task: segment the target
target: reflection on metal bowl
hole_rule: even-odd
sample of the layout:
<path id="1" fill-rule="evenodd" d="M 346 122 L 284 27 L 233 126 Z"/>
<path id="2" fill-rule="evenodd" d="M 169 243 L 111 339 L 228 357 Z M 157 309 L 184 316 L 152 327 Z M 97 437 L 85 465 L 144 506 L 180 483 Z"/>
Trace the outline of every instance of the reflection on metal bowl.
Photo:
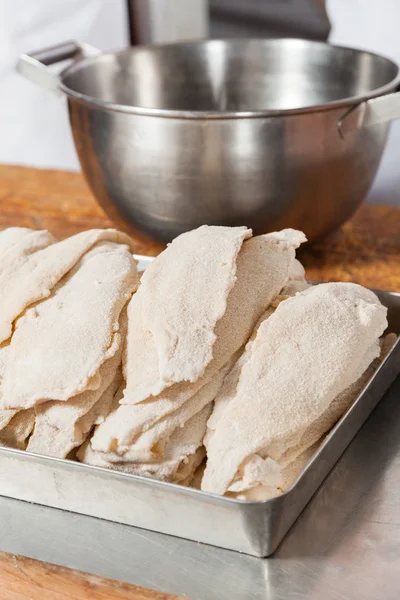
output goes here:
<path id="1" fill-rule="evenodd" d="M 84 44 L 68 43 L 19 59 L 18 70 L 41 85 L 67 94 L 73 136 L 84 173 L 98 201 L 111 216 L 125 226 L 166 241 L 185 231 L 203 224 L 248 225 L 257 233 L 289 226 L 303 229 L 311 241 L 328 233 L 344 222 L 360 205 L 373 182 L 385 144 L 390 120 L 400 116 L 400 94 L 395 93 L 398 83 L 398 67 L 388 59 L 363 51 L 332 46 L 325 43 L 291 39 L 274 40 L 236 39 L 135 47 L 119 52 L 102 54 Z M 58 77 L 45 66 L 68 58 L 75 59 Z"/>

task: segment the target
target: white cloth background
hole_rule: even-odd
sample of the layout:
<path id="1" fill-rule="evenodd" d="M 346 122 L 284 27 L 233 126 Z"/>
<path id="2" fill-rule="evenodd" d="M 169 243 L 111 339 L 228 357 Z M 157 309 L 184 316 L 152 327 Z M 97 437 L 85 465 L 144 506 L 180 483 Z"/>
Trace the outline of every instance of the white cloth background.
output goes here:
<path id="1" fill-rule="evenodd" d="M 400 19 L 400 0 L 327 0 L 327 8 L 332 27 L 331 34 L 329 38 L 329 42 L 369 50 L 387 56 L 400 65 L 399 23 Z M 400 121 L 392 123 L 389 139 L 379 171 L 369 196 L 369 201 L 383 203 L 400 204 Z"/>
<path id="2" fill-rule="evenodd" d="M 20 54 L 71 40 L 86 42 L 104 50 L 128 46 L 128 25 L 125 0 L 0 0 L 0 162 L 4 163 L 77 170 L 79 166 L 71 137 L 65 101 L 25 80 L 15 72 L 14 67 L 17 59 Z"/>

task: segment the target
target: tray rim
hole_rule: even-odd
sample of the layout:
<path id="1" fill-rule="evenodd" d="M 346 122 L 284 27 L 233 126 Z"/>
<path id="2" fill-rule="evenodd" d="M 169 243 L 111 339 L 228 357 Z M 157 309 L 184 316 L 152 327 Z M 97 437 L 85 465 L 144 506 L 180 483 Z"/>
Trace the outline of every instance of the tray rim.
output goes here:
<path id="1" fill-rule="evenodd" d="M 109 477 L 124 481 L 134 481 L 163 489 L 170 489 L 189 496 L 202 498 L 214 503 L 239 505 L 248 507 L 253 506 L 258 507 L 273 503 L 277 499 L 281 500 L 292 492 L 307 471 L 312 468 L 313 463 L 318 460 L 320 454 L 346 418 L 353 411 L 368 387 L 379 375 L 382 368 L 400 344 L 399 337 L 388 354 L 374 374 L 346 412 L 341 417 L 325 437 L 316 451 L 288 490 L 273 498 L 259 501 L 250 501 L 243 499 L 232 498 L 169 482 L 143 476 L 126 473 L 113 469 L 108 469 L 75 461 L 7 447 L 0 445 L 0 455 L 14 456 L 24 460 L 60 465 L 62 468 L 79 469 L 83 471 L 99 473 L 104 477 Z"/>
<path id="2" fill-rule="evenodd" d="M 152 487 L 169 490 L 203 500 L 213 504 L 227 505 L 250 508 L 254 507 L 259 509 L 266 506 L 270 506 L 277 502 L 281 502 L 287 497 L 291 495 L 306 473 L 311 469 L 323 451 L 342 424 L 356 408 L 357 405 L 366 391 L 380 374 L 381 370 L 400 345 L 400 335 L 381 364 L 355 399 L 349 408 L 326 435 L 316 451 L 304 467 L 290 487 L 284 492 L 273 498 L 257 501 L 249 501 L 245 499 L 232 498 L 169 482 L 159 480 L 154 478 L 131 474 L 112 469 L 90 465 L 64 458 L 60 458 L 17 449 L 0 446 L 0 454 L 26 461 L 44 463 L 50 465 L 59 465 L 61 469 L 75 470 L 79 469 L 84 472 L 97 474 L 104 478 L 109 478 L 127 482 L 132 481 Z M 156 257 L 134 254 L 134 258 L 140 263 L 150 263 Z M 400 298 L 400 292 L 367 288 L 376 293 L 380 293 Z M 323 282 L 309 281 L 313 286 Z"/>

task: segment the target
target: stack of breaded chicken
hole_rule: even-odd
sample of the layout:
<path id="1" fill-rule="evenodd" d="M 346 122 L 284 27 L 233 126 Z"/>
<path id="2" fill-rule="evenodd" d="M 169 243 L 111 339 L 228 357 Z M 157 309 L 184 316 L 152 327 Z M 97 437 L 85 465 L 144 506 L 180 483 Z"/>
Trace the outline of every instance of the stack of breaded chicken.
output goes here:
<path id="1" fill-rule="evenodd" d="M 302 266 L 296 259 L 296 250 L 306 239 L 302 232 L 289 229 L 256 237 L 245 227 L 203 226 L 176 238 L 150 265 L 139 279 L 131 238 L 114 230 L 91 230 L 58 242 L 47 232 L 14 227 L 0 232 L 0 441 L 2 445 L 185 485 L 193 485 L 209 492 L 250 500 L 270 499 L 288 489 L 330 429 L 353 402 L 392 345 L 395 337 L 380 338 L 387 327 L 386 310 L 371 291 L 352 283 L 332 283 L 308 286 Z"/>

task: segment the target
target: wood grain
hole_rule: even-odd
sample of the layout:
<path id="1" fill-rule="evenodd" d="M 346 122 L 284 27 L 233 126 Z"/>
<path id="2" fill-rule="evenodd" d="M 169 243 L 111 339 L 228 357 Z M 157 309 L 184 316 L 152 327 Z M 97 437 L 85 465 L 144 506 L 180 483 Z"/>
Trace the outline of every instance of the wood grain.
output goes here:
<path id="1" fill-rule="evenodd" d="M 118 600 L 179 600 L 178 596 L 174 596 L 109 579 L 99 577 L 19 556 L 7 554 L 0 552 L 0 600 Z"/>
<path id="2" fill-rule="evenodd" d="M 353 281 L 372 287 L 400 291 L 400 208 L 386 206 L 364 205 L 349 222 L 344 225 L 341 230 L 329 238 L 302 252 L 300 257 L 306 266 L 309 279 L 325 281 Z M 57 171 L 36 170 L 19 167 L 0 166 L 0 228 L 15 225 L 49 229 L 58 237 L 62 238 L 87 228 L 112 226 L 111 222 L 97 204 L 80 174 Z M 135 239 L 136 253 L 156 256 L 164 247 L 157 242 Z"/>
<path id="3" fill-rule="evenodd" d="M 400 291 L 400 209 L 395 207 L 371 205 L 364 205 L 338 232 L 327 239 L 300 253 L 300 258 L 306 268 L 307 274 L 310 279 L 322 281 L 353 281 L 366 286 L 395 291 Z"/>
<path id="4" fill-rule="evenodd" d="M 391 207 L 364 205 L 352 219 L 330 238 L 302 251 L 300 257 L 306 267 L 308 278 L 325 282 L 331 280 L 355 281 L 367 286 L 400 291 L 400 209 Z M 89 228 L 101 228 L 113 225 L 97 204 L 80 174 L 57 171 L 36 170 L 19 167 L 0 166 L 0 229 L 11 226 L 24 226 L 39 229 L 48 229 L 60 239 Z M 100 578 L 25 558 L 0 553 L 0 600 L 90 600 L 122 600 L 129 598 L 135 600 L 165 600 L 173 597 L 161 593 Z M 138 254 L 157 255 L 164 247 L 155 241 L 135 239 L 135 249 Z"/>
<path id="5" fill-rule="evenodd" d="M 74 234 L 85 229 L 112 227 L 112 223 L 95 201 L 81 174 L 69 172 L 31 169 L 15 166 L 8 166 L 0 165 L 0 229 L 11 226 L 23 226 L 38 229 L 47 229 L 60 239 Z M 163 249 L 163 245 L 150 240 L 146 241 L 135 239 L 135 252 L 141 254 L 156 255 Z"/>

